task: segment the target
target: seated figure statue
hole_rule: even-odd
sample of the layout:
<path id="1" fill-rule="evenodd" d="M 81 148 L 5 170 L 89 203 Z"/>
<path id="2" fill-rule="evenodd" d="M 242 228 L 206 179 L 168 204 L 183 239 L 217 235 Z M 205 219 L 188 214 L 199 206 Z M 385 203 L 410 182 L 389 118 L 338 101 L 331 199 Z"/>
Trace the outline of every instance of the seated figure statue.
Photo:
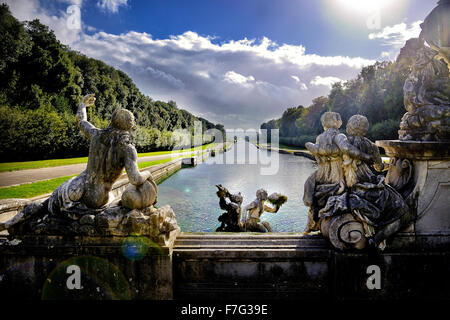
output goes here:
<path id="1" fill-rule="evenodd" d="M 372 161 L 372 156 L 367 154 L 351 145 L 346 136 L 338 131 L 342 124 L 340 115 L 334 112 L 326 112 L 321 117 L 321 121 L 324 131 L 316 139 L 316 143 L 306 143 L 305 146 L 316 159 L 318 166 L 317 170 L 308 178 L 305 184 L 303 201 L 309 208 L 307 225 L 304 231 L 305 234 L 320 230 L 319 217 L 319 212 L 326 204 L 329 197 L 337 195 L 343 195 L 345 190 L 345 183 L 343 167 L 343 154 L 353 158 L 357 158 L 366 161 Z"/>
<path id="2" fill-rule="evenodd" d="M 263 189 L 256 190 L 256 199 L 249 204 L 243 208 L 242 215 L 243 213 L 242 222 L 246 231 L 253 232 L 272 232 L 272 228 L 268 222 L 261 222 L 260 219 L 261 215 L 265 212 L 269 212 L 274 213 L 278 212 L 280 206 L 270 207 L 265 205 L 265 201 L 268 200 L 268 195 L 267 191 Z"/>
<path id="3" fill-rule="evenodd" d="M 392 187 L 386 183 L 384 176 L 378 176 L 373 173 L 369 166 L 372 165 L 378 171 L 382 171 L 384 167 L 378 148 L 374 143 L 365 137 L 368 130 L 369 124 L 367 118 L 361 115 L 354 115 L 348 121 L 346 129 L 348 136 L 348 141 L 355 147 L 364 152 L 373 156 L 373 162 L 367 163 L 356 157 L 350 157 L 344 154 L 344 175 L 348 192 L 348 206 L 350 211 L 357 219 L 363 223 L 366 233 L 369 237 L 369 244 L 375 247 L 384 248 L 386 239 L 407 225 L 411 220 L 409 208 L 400 194 Z"/>
<path id="4" fill-rule="evenodd" d="M 122 196 L 122 206 L 132 209 L 150 206 L 156 202 L 157 188 L 150 171 L 139 172 L 137 164 L 137 154 L 134 144 L 136 126 L 133 114 L 125 109 L 120 109 L 114 112 L 109 126 L 105 129 L 98 129 L 87 121 L 86 107 L 93 105 L 95 98 L 92 93 L 83 98 L 79 105 L 77 113 L 78 124 L 81 130 L 90 141 L 89 154 L 86 170 L 79 175 L 65 182 L 53 192 L 47 200 L 33 203 L 27 206 L 12 219 L 0 225 L 0 230 L 8 229 L 38 213 L 50 213 L 50 216 L 74 222 L 87 213 L 93 214 L 101 212 L 114 200 L 110 193 L 114 184 L 122 174 L 125 167 L 131 185 L 127 189 Z"/>

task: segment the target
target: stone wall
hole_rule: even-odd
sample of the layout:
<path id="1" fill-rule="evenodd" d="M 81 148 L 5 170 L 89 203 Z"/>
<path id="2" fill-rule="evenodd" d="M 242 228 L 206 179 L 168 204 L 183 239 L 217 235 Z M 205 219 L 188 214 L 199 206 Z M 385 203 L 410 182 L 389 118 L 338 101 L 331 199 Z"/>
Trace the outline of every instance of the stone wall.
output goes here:
<path id="1" fill-rule="evenodd" d="M 221 301 L 225 299 L 278 299 L 287 300 L 310 299 L 356 300 L 425 298 L 430 299 L 450 299 L 450 278 L 447 273 L 450 268 L 450 248 L 431 249 L 430 239 L 415 238 L 406 233 L 398 235 L 384 252 L 340 252 L 332 248 L 325 239 L 319 236 L 301 237 L 297 234 L 254 234 L 250 233 L 232 234 L 213 233 L 205 234 L 186 233 L 179 236 L 173 248 L 147 243 L 147 251 L 139 257 L 139 238 L 96 238 L 68 239 L 45 237 L 31 239 L 22 243 L 0 246 L 0 296 L 4 299 L 93 299 L 203 299 Z M 68 265 L 80 265 L 82 289 L 67 289 Z M 367 267 L 377 265 L 380 271 L 380 289 L 369 289 L 367 282 L 371 275 Z"/>

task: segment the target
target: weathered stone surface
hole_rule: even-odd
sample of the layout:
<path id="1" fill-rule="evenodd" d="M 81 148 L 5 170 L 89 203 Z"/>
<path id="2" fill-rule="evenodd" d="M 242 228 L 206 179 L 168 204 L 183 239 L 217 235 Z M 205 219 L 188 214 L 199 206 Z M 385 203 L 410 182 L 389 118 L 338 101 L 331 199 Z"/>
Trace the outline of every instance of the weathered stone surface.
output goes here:
<path id="1" fill-rule="evenodd" d="M 86 214 L 80 218 L 79 223 L 82 225 L 87 225 L 85 224 L 92 225 L 95 223 L 95 215 L 90 214 Z"/>
<path id="2" fill-rule="evenodd" d="M 371 300 L 408 299 L 415 298 L 448 299 L 450 294 L 447 288 L 450 278 L 442 278 L 450 264 L 450 252 L 446 249 L 425 249 L 420 245 L 433 241 L 429 238 L 419 243 L 415 236 L 395 236 L 384 252 L 376 254 L 372 254 L 354 250 L 343 252 L 335 251 L 321 236 L 306 236 L 271 233 L 263 234 L 184 234 L 178 237 L 173 254 L 174 290 L 174 299 L 222 300 L 227 299 L 253 299 L 290 300 L 311 299 L 323 301 L 327 299 L 338 300 L 354 299 Z M 380 266 L 381 289 L 371 291 L 366 285 L 369 275 L 366 270 L 371 264 Z M 400 246 L 394 244 L 399 240 L 403 242 Z"/>
<path id="3" fill-rule="evenodd" d="M 174 241 L 176 236 L 181 230 L 177 223 L 175 214 L 169 205 L 157 209 L 152 207 L 141 209 L 126 210 L 122 207 L 114 207 L 98 215 L 96 218 L 97 233 L 106 236 L 125 236 L 135 234 L 147 236 L 160 245 L 164 245 L 168 246 Z"/>
<path id="4" fill-rule="evenodd" d="M 411 65 L 411 72 L 404 85 L 404 103 L 407 111 L 404 115 L 400 124 L 399 139 L 403 141 L 450 141 L 450 82 L 449 73 L 450 67 L 449 63 L 450 53 L 448 34 L 447 30 L 449 26 L 450 10 L 450 2 L 443 1 L 427 16 L 421 25 L 422 31 L 418 39 L 411 39 L 407 41 L 405 46 L 401 51 L 397 59 L 398 65 Z M 425 41 L 430 46 L 424 46 Z"/>
<path id="5" fill-rule="evenodd" d="M 24 238 L 22 242 L 14 241 L 0 246 L 0 297 L 2 301 L 17 300 L 25 301 L 36 300 L 125 300 L 136 299 L 159 300 L 168 300 L 173 298 L 172 262 L 172 248 L 158 245 L 147 238 L 138 236 L 122 237 L 93 237 L 87 236 L 68 238 L 64 236 L 31 236 Z M 80 283 L 83 289 L 70 289 L 67 285 L 67 280 L 70 275 L 67 271 L 69 266 L 79 266 L 81 273 Z"/>
<path id="6" fill-rule="evenodd" d="M 378 140 L 376 142 L 377 146 L 382 147 L 385 151 L 388 156 L 394 158 L 417 160 L 437 160 L 450 159 L 450 142 L 433 142 L 411 141 L 389 140 Z"/>
<path id="7" fill-rule="evenodd" d="M 116 110 L 107 129 L 98 129 L 87 121 L 86 107 L 93 105 L 95 99 L 93 94 L 84 97 L 77 112 L 78 123 L 81 130 L 91 142 L 87 167 L 85 171 L 78 176 L 68 180 L 58 187 L 48 199 L 43 199 L 28 204 L 11 219 L 5 222 L 0 221 L 0 231 L 7 229 L 10 237 L 22 238 L 28 235 L 87 236 L 124 236 L 132 234 L 144 235 L 154 239 L 158 243 L 166 244 L 173 242 L 176 234 L 180 232 L 175 216 L 169 205 L 159 209 L 151 207 L 156 203 L 158 189 L 150 171 L 139 172 L 137 161 L 137 154 L 134 144 L 135 131 L 136 127 L 133 114 L 125 109 Z M 123 192 L 120 199 L 118 193 L 114 199 L 110 193 L 114 184 L 122 174 L 126 168 L 129 185 Z M 16 202 L 5 204 L 9 209 L 13 206 L 20 206 Z M 121 186 L 126 186 L 126 182 L 120 182 Z M 181 166 L 173 162 L 171 166 Z M 162 171 L 170 171 L 167 167 Z"/>
<path id="8" fill-rule="evenodd" d="M 364 249 L 369 244 L 380 249 L 385 249 L 386 240 L 398 231 L 408 226 L 412 219 L 408 205 L 396 189 L 385 183 L 383 176 L 375 175 L 370 167 L 382 172 L 384 166 L 377 146 L 368 139 L 364 137 L 367 132 L 369 125 L 367 118 L 361 115 L 355 115 L 350 118 L 347 125 L 348 138 L 337 130 L 342 123 L 339 114 L 327 111 L 321 118 L 325 131 L 317 137 L 315 144 L 309 143 L 305 146 L 317 158 L 318 168 L 306 181 L 303 202 L 310 208 L 305 234 L 319 230 L 324 236 L 328 238 L 335 248 L 342 250 L 355 249 Z"/>
<path id="9" fill-rule="evenodd" d="M 413 208 L 416 219 L 413 232 L 417 235 L 427 235 L 431 234 L 442 235 L 447 235 L 447 238 L 444 237 L 440 240 L 450 244 L 450 214 L 450 204 L 448 200 L 450 196 L 450 143 L 446 142 L 390 141 L 381 140 L 383 141 L 377 141 L 377 145 L 384 148 L 387 155 L 391 157 L 391 164 L 387 177 L 393 176 L 394 182 L 404 181 L 397 186 L 395 182 L 393 185 L 397 187 L 404 185 L 405 190 L 410 190 L 406 193 L 407 199 Z M 413 170 L 401 171 L 396 164 L 407 161 Z"/>
<path id="10" fill-rule="evenodd" d="M 132 209 L 142 209 L 151 206 L 155 204 L 157 200 L 157 194 L 158 190 L 155 182 L 146 181 L 142 184 L 137 186 L 130 184 L 122 194 L 122 206 Z"/>

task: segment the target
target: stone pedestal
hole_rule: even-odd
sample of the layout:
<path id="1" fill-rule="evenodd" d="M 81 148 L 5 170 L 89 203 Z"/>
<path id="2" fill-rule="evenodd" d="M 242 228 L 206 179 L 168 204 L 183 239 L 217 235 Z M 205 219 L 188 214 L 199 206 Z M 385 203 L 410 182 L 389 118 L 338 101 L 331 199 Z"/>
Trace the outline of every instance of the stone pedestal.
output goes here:
<path id="1" fill-rule="evenodd" d="M 450 143 L 446 142 L 422 142 L 414 141 L 382 140 L 375 143 L 384 149 L 386 153 L 391 159 L 391 163 L 407 160 L 411 167 L 410 172 L 394 172 L 395 168 L 392 165 L 388 173 L 388 181 L 390 176 L 394 175 L 405 184 L 404 189 L 410 188 L 406 195 L 409 204 L 413 206 L 416 219 L 414 225 L 414 235 L 422 237 L 430 237 L 430 241 L 434 241 L 436 246 L 450 246 Z"/>
<path id="2" fill-rule="evenodd" d="M 71 238 L 56 236 L 30 236 L 22 239 L 22 241 L 14 240 L 8 243 L 3 243 L 0 247 L 0 299 L 41 300 L 127 300 L 131 299 L 164 300 L 173 299 L 172 268 L 172 246 L 166 246 L 146 237 L 140 236 L 118 237 L 77 237 Z M 171 244 L 178 234 L 173 233 Z"/>

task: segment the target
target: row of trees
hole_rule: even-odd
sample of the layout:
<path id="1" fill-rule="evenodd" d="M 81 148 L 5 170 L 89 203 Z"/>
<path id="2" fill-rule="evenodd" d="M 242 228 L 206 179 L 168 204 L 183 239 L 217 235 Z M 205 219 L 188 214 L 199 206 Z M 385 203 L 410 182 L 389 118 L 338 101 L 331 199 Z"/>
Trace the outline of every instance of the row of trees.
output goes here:
<path id="1" fill-rule="evenodd" d="M 410 67 L 396 62 L 383 61 L 363 68 L 356 78 L 342 83 L 334 83 L 328 96 L 315 98 L 308 108 L 301 106 L 289 108 L 283 113 L 281 118 L 272 120 L 261 125 L 261 129 L 279 129 L 280 143 L 303 147 L 306 142 L 315 141 L 315 137 L 323 131 L 320 121 L 321 115 L 327 111 L 337 112 L 341 115 L 343 122 L 342 130 L 345 130 L 345 124 L 350 117 L 355 114 L 361 114 L 367 117 L 371 125 L 367 136 L 372 140 L 397 139 L 400 120 L 405 112 L 403 104 L 403 85 L 410 71 Z"/>
<path id="2" fill-rule="evenodd" d="M 7 6 L 3 4 L 0 8 L 0 124 L 2 131 L 0 138 L 0 156 L 3 161 L 10 161 L 87 155 L 88 148 L 87 141 L 81 135 L 76 125 L 75 113 L 82 96 L 88 93 L 95 93 L 96 99 L 95 107 L 89 109 L 88 119 L 99 127 L 106 127 L 115 108 L 126 108 L 134 113 L 138 127 L 136 144 L 138 151 L 167 150 L 173 147 L 172 132 L 178 129 L 185 129 L 193 133 L 194 121 L 201 121 L 203 131 L 214 128 L 224 132 L 223 126 L 195 116 L 185 110 L 178 108 L 176 102 L 155 101 L 141 93 L 130 78 L 123 72 L 95 59 L 89 58 L 61 44 L 56 38 L 53 32 L 37 20 L 22 23 L 12 16 Z"/>

